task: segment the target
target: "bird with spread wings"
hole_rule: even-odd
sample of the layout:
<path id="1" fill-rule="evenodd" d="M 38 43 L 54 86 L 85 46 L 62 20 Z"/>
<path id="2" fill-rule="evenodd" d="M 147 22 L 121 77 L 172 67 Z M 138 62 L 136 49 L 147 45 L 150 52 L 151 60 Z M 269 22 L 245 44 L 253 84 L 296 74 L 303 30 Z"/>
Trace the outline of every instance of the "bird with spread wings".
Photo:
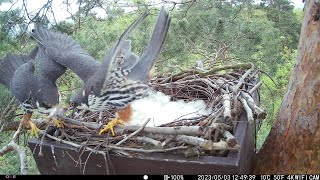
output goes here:
<path id="1" fill-rule="evenodd" d="M 17 54 L 8 54 L 2 59 L 0 59 L 0 83 L 7 87 L 15 98 L 19 101 L 21 109 L 23 110 L 23 118 L 26 126 L 30 126 L 32 135 L 38 136 L 38 129 L 36 125 L 29 120 L 34 112 L 38 112 L 42 114 L 50 114 L 55 113 L 60 100 L 60 95 L 55 81 L 66 71 L 65 67 L 57 63 L 48 57 L 46 53 L 42 47 L 37 46 L 29 55 Z"/>
<path id="2" fill-rule="evenodd" d="M 41 36 L 37 37 L 36 41 L 44 47 L 48 55 L 58 63 L 68 68 L 77 74 L 84 82 L 84 86 L 72 96 L 69 104 L 75 108 L 98 112 L 104 111 L 110 109 L 117 109 L 116 118 L 110 122 L 105 128 L 100 131 L 100 134 L 109 130 L 115 135 L 113 128 L 116 124 L 122 124 L 121 120 L 128 121 L 131 117 L 132 111 L 130 103 L 143 97 L 149 89 L 150 71 L 155 64 L 156 60 L 162 49 L 166 38 L 170 22 L 170 17 L 167 11 L 162 8 L 158 16 L 157 21 L 150 39 L 145 49 L 140 57 L 135 54 L 131 51 L 131 41 L 127 39 L 130 34 L 148 15 L 148 12 L 142 15 L 129 26 L 115 43 L 106 55 L 102 63 L 93 59 L 72 37 L 62 33 L 52 31 L 41 26 L 35 26 Z M 52 37 L 49 42 L 48 37 Z"/>

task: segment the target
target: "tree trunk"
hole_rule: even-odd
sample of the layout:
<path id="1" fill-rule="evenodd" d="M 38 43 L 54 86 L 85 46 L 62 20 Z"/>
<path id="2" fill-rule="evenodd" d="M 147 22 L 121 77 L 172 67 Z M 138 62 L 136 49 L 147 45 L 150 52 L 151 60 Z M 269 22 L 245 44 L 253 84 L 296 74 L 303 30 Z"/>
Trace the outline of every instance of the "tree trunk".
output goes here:
<path id="1" fill-rule="evenodd" d="M 320 4 L 319 0 L 307 0 L 305 3 L 303 20 L 302 25 L 298 53 L 292 75 L 285 95 L 276 120 L 264 144 L 260 150 L 255 156 L 253 169 L 255 174 L 294 174 L 319 173 L 320 171 L 320 91 Z"/>

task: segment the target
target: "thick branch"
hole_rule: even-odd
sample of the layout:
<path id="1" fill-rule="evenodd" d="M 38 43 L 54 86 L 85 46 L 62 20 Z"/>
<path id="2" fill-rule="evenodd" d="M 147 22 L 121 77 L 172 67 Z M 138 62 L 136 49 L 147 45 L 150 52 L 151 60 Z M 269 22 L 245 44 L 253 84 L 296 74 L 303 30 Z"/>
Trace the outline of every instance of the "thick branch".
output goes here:
<path id="1" fill-rule="evenodd" d="M 151 133 L 155 133 L 171 135 L 190 135 L 199 136 L 204 134 L 204 131 L 203 131 L 201 126 L 179 126 L 177 127 L 145 127 L 140 131 L 142 132 Z M 61 119 L 65 120 L 67 122 L 81 126 L 85 126 L 92 129 L 99 129 L 101 125 L 96 124 L 96 123 L 82 122 L 68 118 L 62 117 Z M 142 127 L 140 126 L 134 126 L 124 125 L 122 126 L 118 126 L 113 129 L 118 133 L 116 134 L 118 134 L 125 130 L 130 131 L 136 131 Z"/>
<path id="2" fill-rule="evenodd" d="M 238 144 L 238 142 L 236 138 L 228 131 L 224 131 L 223 133 L 223 137 L 225 138 L 228 145 L 228 146 L 233 147 Z"/>
<path id="3" fill-rule="evenodd" d="M 226 123 L 227 122 L 228 122 L 231 117 L 231 99 L 229 94 L 223 94 L 223 102 L 224 110 L 223 115 Z"/>
<path id="4" fill-rule="evenodd" d="M 239 96 L 239 98 L 238 98 L 241 102 L 247 114 L 247 118 L 249 123 L 251 124 L 255 123 L 254 122 L 253 114 L 251 109 L 247 103 L 247 101 L 243 98 Z"/>
<path id="5" fill-rule="evenodd" d="M 210 140 L 208 140 L 201 138 L 191 136 L 179 135 L 175 137 L 176 142 L 177 141 L 179 141 L 196 146 L 202 147 L 203 149 L 208 150 L 218 150 L 235 149 L 239 149 L 239 146 L 229 147 L 227 143 L 224 141 L 214 142 Z"/>
<path id="6" fill-rule="evenodd" d="M 251 96 L 247 93 L 242 91 L 241 94 L 241 95 L 246 101 L 249 106 L 253 112 L 257 115 L 258 119 L 265 119 L 266 115 L 266 112 L 262 109 L 256 104 Z"/>

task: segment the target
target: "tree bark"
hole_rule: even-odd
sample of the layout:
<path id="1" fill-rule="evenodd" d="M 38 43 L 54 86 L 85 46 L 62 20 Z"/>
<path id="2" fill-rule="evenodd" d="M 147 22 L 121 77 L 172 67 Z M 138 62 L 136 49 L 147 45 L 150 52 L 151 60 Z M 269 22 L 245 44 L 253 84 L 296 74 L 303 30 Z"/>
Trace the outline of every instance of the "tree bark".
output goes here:
<path id="1" fill-rule="evenodd" d="M 264 144 L 260 150 L 256 155 L 254 160 L 253 173 L 258 174 L 295 174 L 320 173 L 320 131 L 319 127 L 320 119 L 320 4 L 319 0 L 308 0 L 305 3 L 303 20 L 297 58 L 295 64 L 286 93 L 283 100 L 276 120 Z"/>

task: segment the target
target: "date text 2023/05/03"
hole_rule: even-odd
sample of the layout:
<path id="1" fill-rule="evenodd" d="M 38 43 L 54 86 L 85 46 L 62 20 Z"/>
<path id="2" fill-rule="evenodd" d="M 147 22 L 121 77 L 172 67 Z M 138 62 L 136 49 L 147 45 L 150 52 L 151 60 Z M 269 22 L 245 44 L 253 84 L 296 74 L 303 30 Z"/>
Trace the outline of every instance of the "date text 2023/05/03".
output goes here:
<path id="1" fill-rule="evenodd" d="M 260 180 L 308 180 L 320 180 L 320 176 L 319 174 L 309 175 L 207 175 L 203 174 L 205 175 L 165 175 L 163 176 L 163 180 Z M 148 179 L 152 179 L 154 178 L 150 178 Z M 156 177 L 159 178 L 161 177 Z"/>

